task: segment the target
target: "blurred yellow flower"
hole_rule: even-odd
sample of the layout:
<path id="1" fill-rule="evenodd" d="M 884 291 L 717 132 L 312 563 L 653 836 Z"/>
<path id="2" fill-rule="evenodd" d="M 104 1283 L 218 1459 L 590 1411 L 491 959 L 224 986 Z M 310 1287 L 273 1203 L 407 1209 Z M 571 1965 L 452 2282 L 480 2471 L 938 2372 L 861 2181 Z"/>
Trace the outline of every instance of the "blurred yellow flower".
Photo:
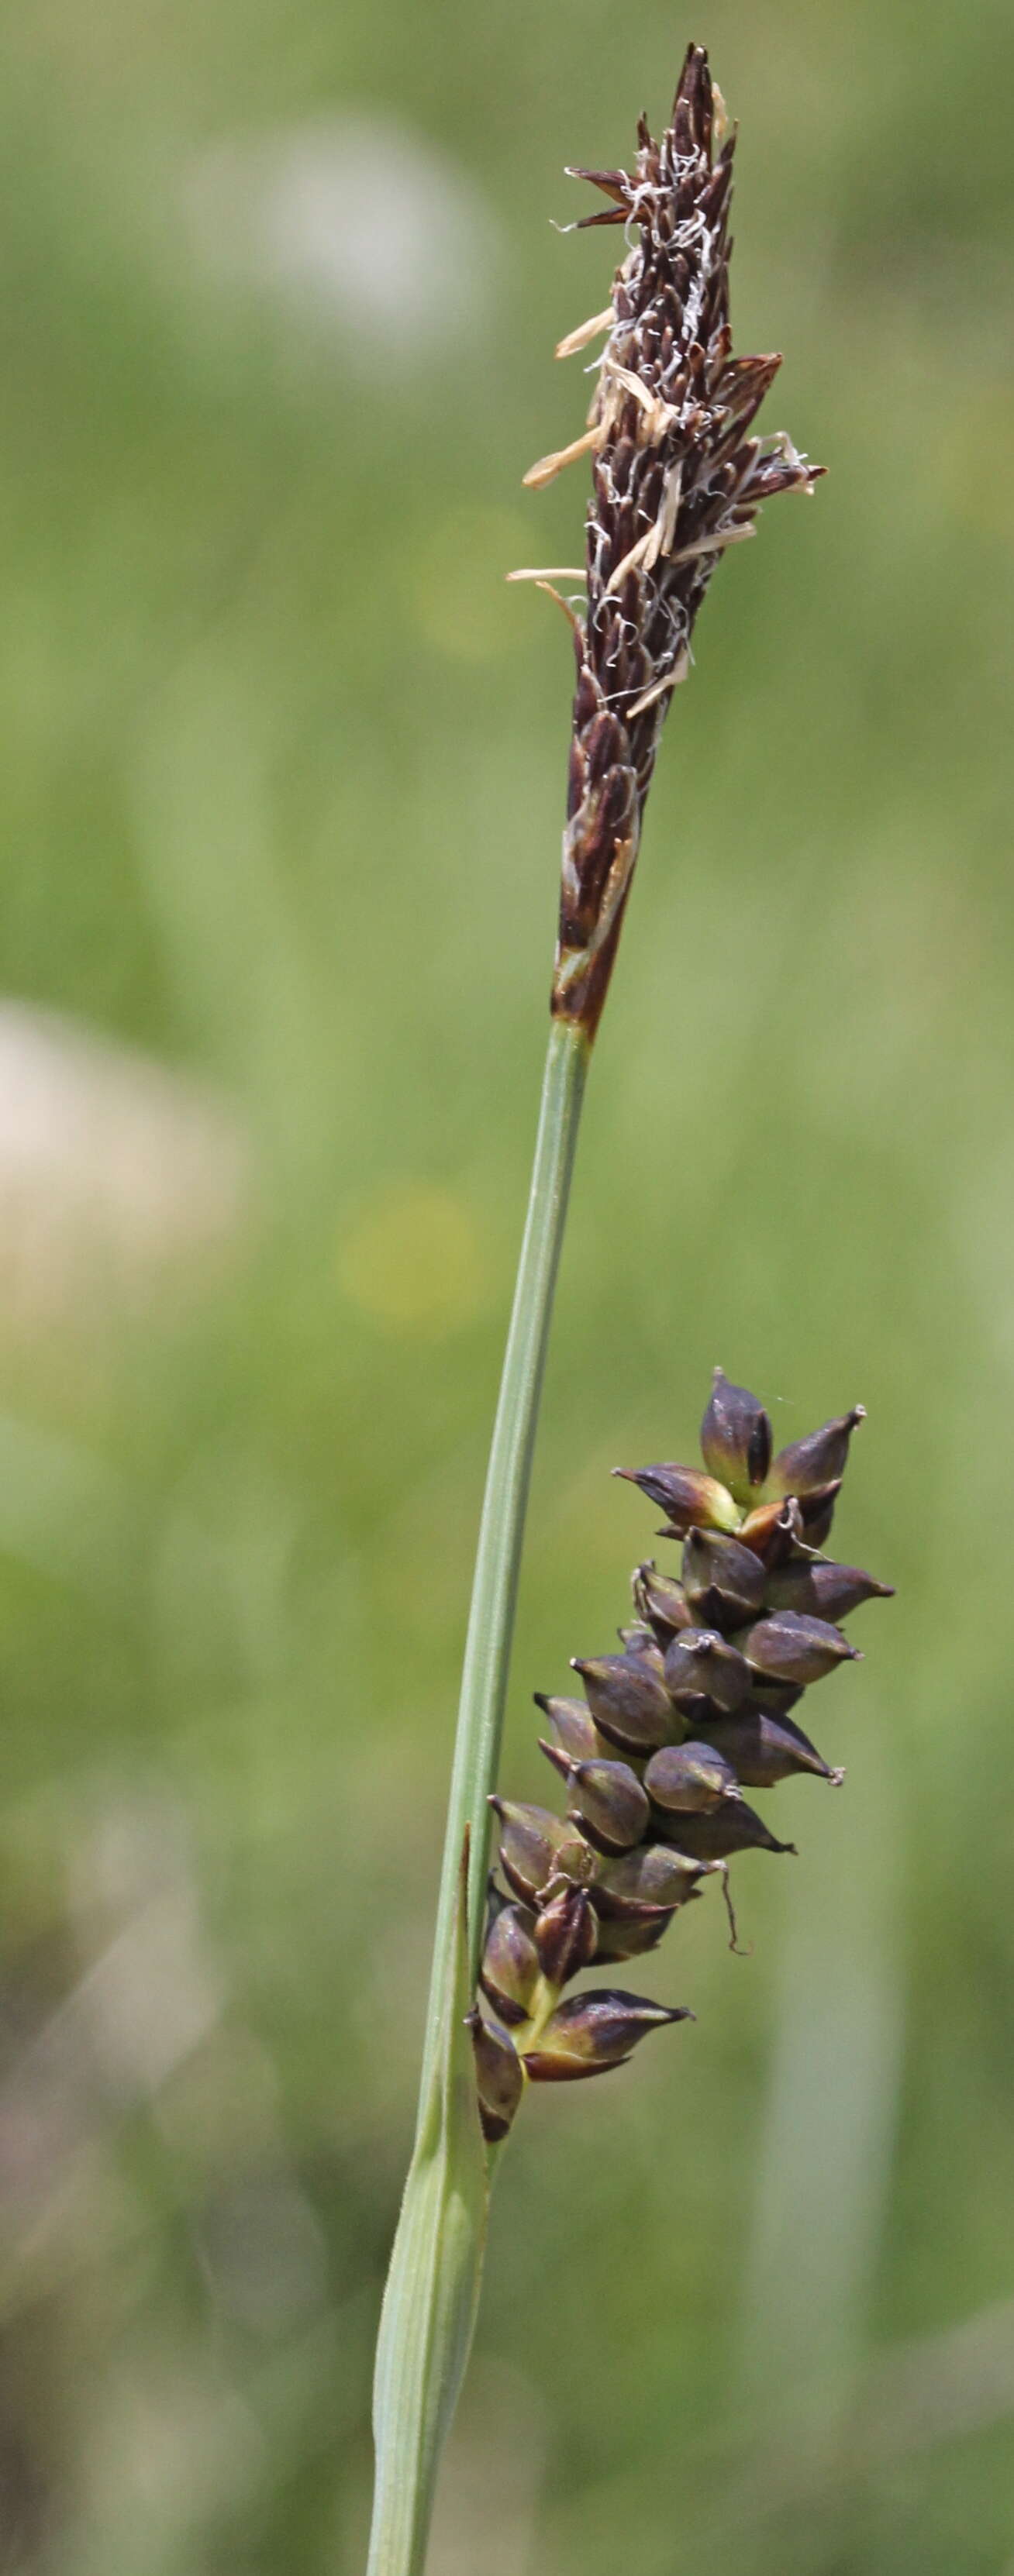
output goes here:
<path id="1" fill-rule="evenodd" d="M 415 626 L 431 647 L 456 660 L 478 664 L 526 649 L 524 622 L 519 618 L 517 600 L 505 586 L 505 577 L 512 565 L 528 559 L 532 543 L 530 526 L 518 511 L 475 505 L 459 505 L 436 516 L 407 570 L 408 602 Z"/>
<path id="2" fill-rule="evenodd" d="M 387 1184 L 368 1200 L 338 1251 L 338 1276 L 345 1293 L 363 1312 L 392 1331 L 441 1337 L 465 1325 L 482 1306 L 488 1272 L 478 1226 L 465 1200 L 446 1186 L 409 1181 Z"/>

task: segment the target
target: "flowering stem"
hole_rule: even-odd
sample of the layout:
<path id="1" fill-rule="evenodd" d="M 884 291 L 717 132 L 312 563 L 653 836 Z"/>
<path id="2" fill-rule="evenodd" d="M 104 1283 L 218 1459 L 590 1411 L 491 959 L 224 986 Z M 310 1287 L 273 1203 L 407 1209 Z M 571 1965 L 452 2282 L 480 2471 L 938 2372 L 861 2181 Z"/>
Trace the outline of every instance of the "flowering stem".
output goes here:
<path id="1" fill-rule="evenodd" d="M 474 1574 L 450 1792 L 425 2049 L 424 2082 L 437 2044 L 449 1927 L 453 1914 L 457 1871 L 465 1826 L 471 1829 L 468 1911 L 473 1982 L 481 1953 L 490 1828 L 487 1798 L 496 1785 L 521 1551 L 542 1378 L 588 1059 L 588 1044 L 580 1027 L 551 1023 L 526 1223 L 520 1254 L 487 1475 Z"/>
<path id="2" fill-rule="evenodd" d="M 422 2576 L 438 2462 L 467 2362 L 484 2245 L 485 2195 L 475 2177 L 483 2156 L 462 2016 L 473 1993 L 483 1936 L 490 1825 L 488 1798 L 496 1783 L 522 1541 L 545 1356 L 589 1052 L 589 1039 L 578 1023 L 556 1020 L 551 1024 L 529 1201 L 490 1454 L 476 1560 L 449 1800 L 415 2145 L 391 2261 L 378 2345 L 374 2409 L 377 2470 L 368 2576 Z M 462 1903 L 462 1855 L 468 1837 L 467 1906 Z"/>

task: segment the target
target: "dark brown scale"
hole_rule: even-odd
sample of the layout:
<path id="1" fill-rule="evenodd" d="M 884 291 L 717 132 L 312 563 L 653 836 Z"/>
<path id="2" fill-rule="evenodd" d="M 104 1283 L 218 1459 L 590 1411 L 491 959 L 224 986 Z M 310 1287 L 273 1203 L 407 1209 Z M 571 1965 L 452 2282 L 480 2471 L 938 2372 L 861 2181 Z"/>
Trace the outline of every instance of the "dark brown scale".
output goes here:
<path id="1" fill-rule="evenodd" d="M 636 504 L 633 498 L 628 497 L 616 515 L 613 537 L 610 551 L 613 557 L 612 571 L 616 570 L 629 552 L 634 541 Z"/>
<path id="2" fill-rule="evenodd" d="M 621 224 L 625 219 L 623 207 L 603 211 L 581 219 L 575 229 L 590 229 Z"/>
<path id="3" fill-rule="evenodd" d="M 709 184 L 704 190 L 701 202 L 707 221 L 716 228 L 720 222 L 731 183 L 730 165 L 719 162 Z"/>
<path id="4" fill-rule="evenodd" d="M 613 716 L 602 714 L 595 718 L 587 734 L 585 746 L 585 760 L 588 777 L 598 779 L 611 770 L 622 756 L 622 730 Z"/>

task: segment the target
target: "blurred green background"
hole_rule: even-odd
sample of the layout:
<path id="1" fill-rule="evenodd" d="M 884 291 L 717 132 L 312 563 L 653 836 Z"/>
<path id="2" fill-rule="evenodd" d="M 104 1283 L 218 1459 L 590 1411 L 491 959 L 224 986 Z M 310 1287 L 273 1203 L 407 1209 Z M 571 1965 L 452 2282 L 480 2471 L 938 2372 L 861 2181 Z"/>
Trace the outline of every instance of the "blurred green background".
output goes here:
<path id="1" fill-rule="evenodd" d="M 361 5 L 15 0 L 4 16 L 0 770 L 4 879 L 0 1061 L 0 1678 L 2 1682 L 0 2567 L 19 2576 L 359 2576 L 368 2514 L 370 2347 L 410 2133 L 443 1804 L 473 1541 L 539 1087 L 571 674 L 561 620 L 506 569 L 573 560 L 585 498 L 581 470 L 530 498 L 522 471 L 580 425 L 583 361 L 553 368 L 554 339 L 603 303 L 616 242 L 550 230 L 580 210 L 562 163 L 627 157 L 637 110 L 665 111 L 687 36 L 706 41 L 741 134 L 733 305 L 739 346 L 788 352 L 767 416 L 832 469 L 811 507 L 781 501 L 714 584 L 654 785 L 639 879 L 589 1092 L 531 1510 L 504 1775 L 515 1794 L 544 1794 L 529 1695 L 608 1643 L 654 1519 L 607 1471 L 615 1461 L 690 1454 L 715 1360 L 765 1393 L 783 1440 L 859 1398 L 869 1407 L 835 1538 L 901 1592 L 856 1622 L 868 1659 L 820 1695 L 814 1731 L 848 1786 L 787 1785 L 770 1811 L 800 1860 L 745 1856 L 735 1877 L 749 1959 L 730 1958 L 714 1897 L 681 1922 L 644 1984 L 699 2013 L 612 2084 L 532 2099 L 498 2183 L 481 2328 L 440 2505 L 433 2576 L 1013 2576 L 1014 1779 L 1008 1611 L 1014 1396 L 1014 883 L 1009 860 L 1012 493 L 1010 11 L 997 5 L 701 6 Z"/>

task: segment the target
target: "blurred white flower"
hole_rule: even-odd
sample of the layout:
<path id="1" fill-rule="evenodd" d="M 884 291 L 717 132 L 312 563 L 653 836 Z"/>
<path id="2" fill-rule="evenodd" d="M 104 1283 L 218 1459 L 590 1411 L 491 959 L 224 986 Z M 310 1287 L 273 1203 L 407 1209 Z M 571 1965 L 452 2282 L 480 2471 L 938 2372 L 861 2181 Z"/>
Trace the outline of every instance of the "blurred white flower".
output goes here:
<path id="1" fill-rule="evenodd" d="M 146 1295 L 158 1276 L 214 1276 L 249 1212 L 252 1193 L 249 1146 L 231 1112 L 196 1084 L 138 1052 L 58 1015 L 12 1001 L 0 1002 L 0 1327 L 94 1319 L 107 1305 Z"/>
<path id="2" fill-rule="evenodd" d="M 232 280 L 270 289 L 282 304 L 361 355 L 365 366 L 386 358 L 393 370 L 431 350 L 435 356 L 473 331 L 488 302 L 490 278 L 500 243 L 495 217 L 470 176 L 434 145 L 390 121 L 347 114 L 250 137 L 222 139 L 190 169 L 184 195 L 196 254 L 207 267 Z"/>

